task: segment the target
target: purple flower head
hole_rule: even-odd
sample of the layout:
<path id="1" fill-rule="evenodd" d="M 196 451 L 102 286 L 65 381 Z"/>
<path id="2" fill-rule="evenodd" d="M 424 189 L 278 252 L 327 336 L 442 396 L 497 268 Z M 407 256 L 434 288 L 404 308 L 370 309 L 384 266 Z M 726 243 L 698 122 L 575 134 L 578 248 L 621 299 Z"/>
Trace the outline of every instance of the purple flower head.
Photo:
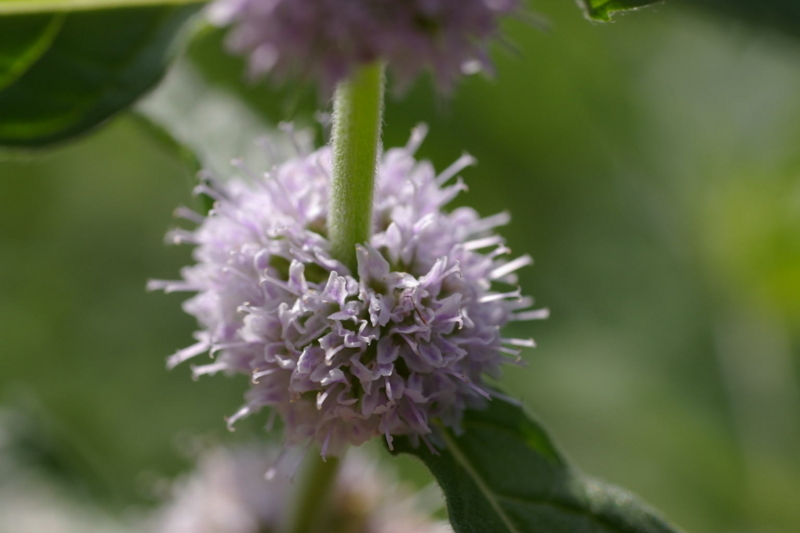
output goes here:
<path id="1" fill-rule="evenodd" d="M 373 234 L 370 241 L 357 248 L 358 272 L 353 272 L 330 256 L 326 228 L 331 160 L 329 148 L 289 160 L 266 174 L 203 188 L 217 200 L 214 208 L 195 231 L 177 230 L 169 234 L 170 241 L 195 243 L 196 265 L 184 269 L 181 282 L 150 281 L 150 289 L 197 291 L 183 308 L 198 319 L 203 329 L 196 334 L 198 343 L 171 356 L 169 366 L 209 351 L 216 362 L 193 368 L 195 376 L 225 372 L 252 375 L 245 406 L 229 419 L 229 424 L 268 405 L 283 418 L 289 443 L 316 441 L 324 454 L 338 454 L 348 443 L 356 445 L 383 434 L 391 447 L 392 434 L 425 439 L 436 420 L 457 430 L 466 407 L 481 407 L 494 393 L 484 385 L 484 375 L 497 378 L 503 362 L 519 362 L 520 348 L 534 345 L 531 339 L 502 339 L 499 329 L 509 321 L 543 318 L 547 310 L 521 311 L 531 305 L 531 299 L 521 297 L 514 271 L 532 262 L 528 255 L 507 261 L 504 240 L 491 231 L 510 220 L 506 212 L 482 219 L 472 208 L 462 207 L 446 213 L 441 209 L 466 187 L 456 174 L 475 161 L 466 154 L 437 176 L 431 164 L 414 160 L 414 153 L 425 133 L 418 127 L 406 147 L 388 150 L 382 157 L 376 180 Z"/>
<path id="2" fill-rule="evenodd" d="M 488 41 L 498 33 L 497 20 L 499 16 L 518 9 L 519 0 L 216 0 L 208 11 L 211 20 L 220 25 L 234 24 L 226 44 L 236 53 L 249 55 L 249 70 L 253 76 L 270 73 L 281 79 L 298 76 L 317 80 L 328 93 L 336 83 L 347 76 L 359 65 L 379 60 L 386 61 L 402 88 L 423 70 L 430 69 L 442 88 L 449 88 L 461 72 L 491 67 L 486 49 Z"/>

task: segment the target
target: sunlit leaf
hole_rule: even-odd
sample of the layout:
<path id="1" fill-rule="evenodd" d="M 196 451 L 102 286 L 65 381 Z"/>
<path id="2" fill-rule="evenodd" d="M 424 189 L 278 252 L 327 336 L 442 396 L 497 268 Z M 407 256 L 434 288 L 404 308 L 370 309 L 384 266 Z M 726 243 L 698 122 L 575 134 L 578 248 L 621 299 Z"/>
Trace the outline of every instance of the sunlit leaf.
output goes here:
<path id="1" fill-rule="evenodd" d="M 0 145 L 23 147 L 38 147 L 86 132 L 133 103 L 159 80 L 172 57 L 180 28 L 196 10 L 195 6 L 178 7 L 156 7 L 90 11 L 57 15 L 18 15 L 0 18 L 0 33 L 3 37 L 1 79 L 6 81 L 5 87 L 0 83 Z M 25 28 L 36 30 L 28 33 Z"/>
<path id="2" fill-rule="evenodd" d="M 591 19 L 603 21 L 610 21 L 613 14 L 616 12 L 639 8 L 648 5 L 663 1 L 665 0 L 578 0 L 586 15 Z"/>
<path id="3" fill-rule="evenodd" d="M 303 128 L 294 134 L 294 140 L 277 126 L 270 123 L 234 94 L 212 84 L 187 60 L 180 60 L 173 65 L 165 78 L 154 91 L 136 105 L 137 114 L 141 115 L 174 139 L 171 144 L 183 146 L 179 151 L 192 153 L 195 160 L 205 169 L 220 177 L 229 175 L 234 170 L 230 161 L 235 158 L 246 162 L 249 167 L 256 169 L 268 169 L 296 155 L 295 142 L 311 151 L 313 144 L 312 132 Z M 158 137 L 157 131 L 152 128 L 147 128 Z M 187 160 L 185 155 L 179 155 L 182 159 Z M 168 149 L 168 143 L 161 143 Z"/>
<path id="4" fill-rule="evenodd" d="M 187 60 L 176 62 L 158 88 L 136 105 L 132 115 L 153 141 L 183 162 L 194 174 L 202 169 L 221 179 L 231 174 L 234 157 L 254 169 L 267 169 L 296 155 L 297 143 L 310 150 L 313 143 L 310 130 L 296 131 L 293 137 L 266 123 L 249 107 L 233 95 L 209 84 Z M 197 209 L 202 212 L 209 212 L 214 200 L 202 193 L 198 198 Z"/>
<path id="5" fill-rule="evenodd" d="M 441 429 L 446 447 L 435 454 L 422 445 L 414 447 L 407 438 L 396 439 L 395 452 L 415 455 L 427 465 L 441 486 L 446 496 L 449 517 L 457 533 L 674 533 L 678 531 L 630 493 L 588 478 L 571 466 L 554 445 L 542 427 L 525 414 L 523 409 L 499 399 L 493 399 L 486 411 L 468 411 L 463 424 L 464 432 L 460 435 Z"/>

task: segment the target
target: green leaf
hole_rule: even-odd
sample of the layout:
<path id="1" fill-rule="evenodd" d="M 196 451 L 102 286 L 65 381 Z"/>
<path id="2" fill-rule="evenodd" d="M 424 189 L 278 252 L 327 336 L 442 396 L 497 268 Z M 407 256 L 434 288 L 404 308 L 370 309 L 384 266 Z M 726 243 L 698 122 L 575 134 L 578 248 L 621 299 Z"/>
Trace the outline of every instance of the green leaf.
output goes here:
<path id="1" fill-rule="evenodd" d="M 0 0 L 0 15 L 40 13 L 51 14 L 58 12 L 69 12 L 115 8 L 142 7 L 164 6 L 197 3 L 201 3 L 207 0 Z"/>
<path id="2" fill-rule="evenodd" d="M 627 492 L 586 477 L 569 464 L 550 439 L 542 427 L 525 414 L 523 409 L 500 399 L 493 399 L 486 411 L 468 411 L 463 422 L 464 433 L 458 436 L 440 427 L 446 448 L 434 454 L 424 446 L 413 447 L 407 437 L 395 440 L 395 453 L 407 453 L 417 456 L 428 466 L 445 493 L 449 516 L 456 533 L 673 533 L 679 531 L 661 518 L 649 507 Z"/>
<path id="3" fill-rule="evenodd" d="M 144 93 L 158 82 L 174 54 L 178 30 L 196 10 L 197 6 L 169 7 L 161 6 L 72 13 L 53 15 L 17 15 L 0 18 L 0 33 L 2 40 L 0 71 L 0 145 L 15 147 L 38 147 L 86 132 L 132 104 Z"/>
<path id="4" fill-rule="evenodd" d="M 38 15 L 27 17 L 21 17 L 14 20 L 15 24 L 4 23 L 0 20 L 0 27 L 3 31 L 0 41 L 0 89 L 10 85 L 45 53 L 60 30 L 64 17 L 63 15 Z"/>
<path id="5" fill-rule="evenodd" d="M 639 8 L 648 5 L 663 1 L 664 0 L 578 0 L 579 5 L 582 7 L 587 17 L 594 20 L 605 21 L 610 21 L 613 13 L 623 11 Z"/>

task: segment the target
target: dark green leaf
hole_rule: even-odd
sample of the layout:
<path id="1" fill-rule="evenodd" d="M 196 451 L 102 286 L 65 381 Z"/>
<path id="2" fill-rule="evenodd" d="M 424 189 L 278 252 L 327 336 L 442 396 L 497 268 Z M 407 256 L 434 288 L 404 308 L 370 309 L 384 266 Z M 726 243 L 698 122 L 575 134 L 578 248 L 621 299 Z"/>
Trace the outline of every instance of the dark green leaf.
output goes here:
<path id="1" fill-rule="evenodd" d="M 59 12 L 70 12 L 92 10 L 173 5 L 180 5 L 201 2 L 206 0 L 0 0 L 0 15 L 41 13 L 46 14 L 51 14 Z"/>
<path id="2" fill-rule="evenodd" d="M 0 30 L 2 30 L 2 39 L 0 39 L 0 89 L 9 85 L 21 75 L 45 53 L 60 30 L 63 19 L 63 15 L 46 14 L 27 17 L 20 17 L 13 19 L 10 23 L 0 19 Z"/>
<path id="3" fill-rule="evenodd" d="M 622 490 L 588 478 L 568 464 L 541 426 L 527 416 L 521 408 L 499 399 L 493 399 L 486 411 L 468 411 L 463 422 L 464 434 L 457 436 L 448 430 L 441 430 L 446 447 L 436 456 L 424 446 L 413 447 L 407 438 L 396 439 L 395 452 L 416 455 L 426 464 L 444 490 L 450 519 L 457 533 L 673 533 L 677 531 L 637 498 Z"/>
<path id="4" fill-rule="evenodd" d="M 176 37 L 182 25 L 196 10 L 195 6 L 181 7 L 150 7 L 80 12 L 57 15 L 20 15 L 0 17 L 0 33 L 3 37 L 1 79 L 9 80 L 6 85 L 0 84 L 0 145 L 20 147 L 38 147 L 86 132 L 133 103 L 159 80 L 173 55 Z M 18 52 L 14 59 L 12 49 Z"/>
<path id="5" fill-rule="evenodd" d="M 613 13 L 638 8 L 659 2 L 664 0 L 578 0 L 587 17 L 594 20 L 606 21 L 610 21 Z"/>

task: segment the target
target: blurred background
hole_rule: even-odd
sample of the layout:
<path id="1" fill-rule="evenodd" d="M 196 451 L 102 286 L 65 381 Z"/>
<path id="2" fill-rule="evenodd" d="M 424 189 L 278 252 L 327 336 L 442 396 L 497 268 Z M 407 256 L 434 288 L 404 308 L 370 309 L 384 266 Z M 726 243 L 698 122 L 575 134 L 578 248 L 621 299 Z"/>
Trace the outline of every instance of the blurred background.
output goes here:
<path id="1" fill-rule="evenodd" d="M 590 25 L 571 1 L 539 0 L 530 8 L 549 21 L 546 32 L 512 20 L 505 27 L 510 45 L 495 46 L 496 78 L 466 78 L 451 97 L 438 96 L 426 80 L 387 104 L 385 146 L 402 145 L 416 122 L 427 121 L 432 130 L 420 153 L 442 169 L 467 149 L 480 163 L 463 174 L 471 192 L 459 198 L 486 215 L 508 209 L 514 222 L 503 230 L 515 252 L 533 254 L 537 264 L 522 273 L 522 286 L 552 312 L 550 320 L 519 326 L 514 334 L 535 337 L 540 347 L 527 353 L 528 368 L 508 374 L 503 385 L 543 421 L 566 451 L 583 470 L 638 493 L 688 532 L 795 532 L 800 530 L 800 71 L 800 42 L 672 3 L 618 17 L 613 25 Z M 91 503 L 106 521 L 97 531 L 114 531 L 109 524 L 146 511 L 158 498 L 158 484 L 190 466 L 188 450 L 199 440 L 229 443 L 261 434 L 265 416 L 255 417 L 230 435 L 221 421 L 241 404 L 243 381 L 220 378 L 192 382 L 186 367 L 165 371 L 165 356 L 190 343 L 194 320 L 180 312 L 181 295 L 147 294 L 146 278 L 174 278 L 191 251 L 162 243 L 176 206 L 192 202 L 193 171 L 129 113 L 89 136 L 36 157 L 17 155 L 0 161 L 0 454 L 14 457 L 14 466 L 0 462 L 0 485 L 28 478 L 38 494 Z M 163 115 L 184 113 L 187 143 L 214 149 L 213 166 L 253 149 L 252 135 L 287 119 L 312 126 L 319 101 L 311 88 L 247 83 L 241 63 L 222 52 L 220 32 L 205 31 L 194 41 L 180 65 L 142 107 Z M 424 485 L 426 474 L 407 460 L 406 475 Z"/>

